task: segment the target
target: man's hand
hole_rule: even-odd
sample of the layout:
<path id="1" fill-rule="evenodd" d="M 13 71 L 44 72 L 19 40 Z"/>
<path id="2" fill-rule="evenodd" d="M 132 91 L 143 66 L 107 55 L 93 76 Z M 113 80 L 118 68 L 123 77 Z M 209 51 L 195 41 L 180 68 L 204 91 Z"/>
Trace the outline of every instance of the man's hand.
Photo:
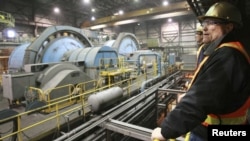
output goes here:
<path id="1" fill-rule="evenodd" d="M 178 94 L 177 97 L 177 102 L 179 103 L 181 100 L 186 94 L 186 93 L 182 94 Z"/>
<path id="2" fill-rule="evenodd" d="M 151 135 L 151 140 L 154 141 L 166 141 L 166 139 L 162 136 L 161 132 L 161 128 L 158 127 L 154 129 Z"/>

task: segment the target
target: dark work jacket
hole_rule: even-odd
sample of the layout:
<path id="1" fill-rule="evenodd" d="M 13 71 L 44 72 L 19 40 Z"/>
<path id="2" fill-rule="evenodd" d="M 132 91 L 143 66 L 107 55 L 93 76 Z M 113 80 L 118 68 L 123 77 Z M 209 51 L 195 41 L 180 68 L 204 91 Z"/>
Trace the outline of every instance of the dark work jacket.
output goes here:
<path id="1" fill-rule="evenodd" d="M 205 46 L 204 48 L 205 44 L 200 44 L 200 45 L 197 52 L 197 67 L 203 59 L 204 58 Z"/>
<path id="2" fill-rule="evenodd" d="M 230 33 L 221 39 L 220 39 L 209 45 L 204 54 L 209 56 L 208 60 L 204 63 L 197 75 L 197 76 L 192 85 L 185 95 L 177 105 L 174 110 L 169 113 L 162 123 L 162 134 L 166 139 L 178 137 L 190 131 L 195 134 L 198 135 L 205 140 L 207 140 L 207 131 L 206 127 L 202 126 L 201 124 L 206 118 L 208 114 L 213 114 L 217 115 L 230 113 L 236 110 L 243 105 L 249 96 L 250 92 L 250 66 L 246 59 L 244 55 L 237 50 L 229 47 L 223 47 L 215 50 L 221 43 L 232 42 L 236 41 Z"/>

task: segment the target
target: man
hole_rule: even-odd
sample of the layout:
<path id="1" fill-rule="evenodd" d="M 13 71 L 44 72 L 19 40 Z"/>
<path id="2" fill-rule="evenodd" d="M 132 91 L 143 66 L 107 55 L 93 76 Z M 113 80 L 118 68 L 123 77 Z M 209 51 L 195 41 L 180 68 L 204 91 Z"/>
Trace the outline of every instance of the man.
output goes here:
<path id="1" fill-rule="evenodd" d="M 200 25 L 196 28 L 195 37 L 198 49 L 197 52 L 197 67 L 204 57 L 204 52 L 206 48 L 206 46 L 204 45 L 207 45 L 203 43 L 203 29 L 201 25 Z M 190 136 L 190 132 L 188 132 L 185 136 L 185 141 L 189 141 Z M 185 94 L 178 94 L 177 101 L 179 102 Z M 190 81 L 186 81 L 184 88 L 184 90 L 188 88 L 189 82 Z"/>
<path id="2" fill-rule="evenodd" d="M 226 2 L 218 2 L 211 6 L 205 15 L 197 18 L 202 22 L 203 30 L 203 41 L 211 41 L 204 53 L 205 57 L 201 62 L 196 71 L 186 94 L 177 105 L 164 120 L 161 125 L 161 128 L 154 129 L 151 136 L 152 139 L 164 140 L 178 137 L 190 131 L 191 131 L 190 137 L 190 141 L 207 141 L 207 126 L 219 124 L 224 125 L 241 125 L 247 122 L 246 112 L 250 105 L 250 100 L 249 96 L 250 92 L 250 59 L 244 48 L 237 38 L 237 30 L 242 24 L 240 11 L 233 5 Z"/>
<path id="3" fill-rule="evenodd" d="M 196 30 L 195 34 L 196 34 L 195 38 L 197 43 L 198 49 L 203 43 L 203 29 L 201 25 L 199 25 Z"/>
<path id="4" fill-rule="evenodd" d="M 202 60 L 204 57 L 205 46 L 204 46 L 205 44 L 203 42 L 203 30 L 202 26 L 198 26 L 196 30 L 196 36 L 195 36 L 198 48 L 197 55 L 197 67 L 198 65 Z"/>
<path id="5" fill-rule="evenodd" d="M 202 26 L 198 26 L 196 29 L 195 36 L 196 41 L 198 50 L 197 51 L 197 63 L 196 67 L 198 67 L 199 63 L 201 62 L 204 57 L 204 52 L 206 48 L 206 46 L 204 46 L 208 43 L 204 44 L 203 39 L 203 30 Z M 185 88 L 185 91 L 188 86 L 189 82 L 188 81 L 185 83 L 184 90 Z M 182 94 L 178 96 L 178 102 L 184 95 Z"/>

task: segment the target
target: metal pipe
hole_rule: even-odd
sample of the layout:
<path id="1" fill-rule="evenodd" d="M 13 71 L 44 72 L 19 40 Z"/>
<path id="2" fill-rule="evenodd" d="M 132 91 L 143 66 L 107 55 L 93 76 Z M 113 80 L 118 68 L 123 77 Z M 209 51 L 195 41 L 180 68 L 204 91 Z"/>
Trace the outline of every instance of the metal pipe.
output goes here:
<path id="1" fill-rule="evenodd" d="M 160 88 L 157 90 L 164 91 L 177 94 L 181 94 L 186 93 L 186 91 L 173 89 L 168 89 Z"/>
<path id="2" fill-rule="evenodd" d="M 119 109 L 115 108 L 113 109 L 117 109 L 114 111 L 109 113 L 109 115 L 104 116 L 102 115 L 95 118 L 91 120 L 86 123 L 81 125 L 67 133 L 66 133 L 53 141 L 69 140 L 68 141 L 72 140 L 76 138 L 97 126 L 105 121 L 118 115 L 122 113 L 129 108 L 133 106 L 140 101 L 146 98 L 144 97 L 150 95 L 154 92 L 161 86 L 165 83 L 167 83 L 167 79 L 164 80 L 156 84 L 145 92 L 143 92 L 138 95 L 134 97 L 133 96 L 131 101 L 130 99 L 127 100 L 131 102 L 127 102 L 129 103 L 123 102 L 126 103 L 122 106 L 118 105 Z"/>
<path id="3" fill-rule="evenodd" d="M 160 78 L 159 74 L 157 77 L 153 78 L 143 82 L 141 86 L 141 89 L 140 89 L 142 93 L 145 89 L 147 85 L 148 87 L 148 84 L 152 83 L 153 85 L 153 81 L 154 82 L 158 80 L 158 78 Z M 175 76 L 181 72 L 179 71 L 175 73 L 167 77 L 169 78 L 166 79 L 170 79 L 174 77 L 172 76 Z"/>
<path id="4" fill-rule="evenodd" d="M 139 126 L 124 122 L 118 121 L 117 120 L 109 119 L 107 122 L 102 125 L 105 128 L 109 130 L 124 134 L 124 135 L 128 135 L 134 138 L 144 140 L 150 140 L 150 136 L 152 132 L 152 129 L 150 129 L 143 127 Z"/>
<path id="5" fill-rule="evenodd" d="M 95 94 L 93 94 L 88 97 L 88 103 L 91 107 L 91 111 L 96 112 L 97 112 L 102 109 L 107 108 L 105 107 L 112 105 L 110 104 L 114 104 L 117 100 L 120 100 L 123 96 L 123 89 L 119 87 L 114 87 L 109 89 L 108 89 Z"/>

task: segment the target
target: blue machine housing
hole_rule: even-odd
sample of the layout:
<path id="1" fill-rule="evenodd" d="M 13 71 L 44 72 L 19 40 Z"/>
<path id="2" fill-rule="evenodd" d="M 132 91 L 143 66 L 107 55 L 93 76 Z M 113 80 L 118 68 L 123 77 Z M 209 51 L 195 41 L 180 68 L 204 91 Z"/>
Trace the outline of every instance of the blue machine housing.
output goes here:
<path id="1" fill-rule="evenodd" d="M 86 62 L 85 63 L 85 67 L 88 68 L 94 68 L 98 67 L 102 65 L 105 65 L 111 62 L 108 62 L 110 61 L 104 60 L 103 64 L 99 64 L 101 63 L 101 59 L 105 58 L 114 59 L 113 62 L 113 63 L 117 63 L 116 60 L 118 59 L 118 55 L 116 51 L 112 48 L 107 46 L 103 46 L 101 47 L 85 48 L 77 49 L 71 52 L 71 54 L 69 58 L 68 59 L 69 62 L 82 61 Z"/>

